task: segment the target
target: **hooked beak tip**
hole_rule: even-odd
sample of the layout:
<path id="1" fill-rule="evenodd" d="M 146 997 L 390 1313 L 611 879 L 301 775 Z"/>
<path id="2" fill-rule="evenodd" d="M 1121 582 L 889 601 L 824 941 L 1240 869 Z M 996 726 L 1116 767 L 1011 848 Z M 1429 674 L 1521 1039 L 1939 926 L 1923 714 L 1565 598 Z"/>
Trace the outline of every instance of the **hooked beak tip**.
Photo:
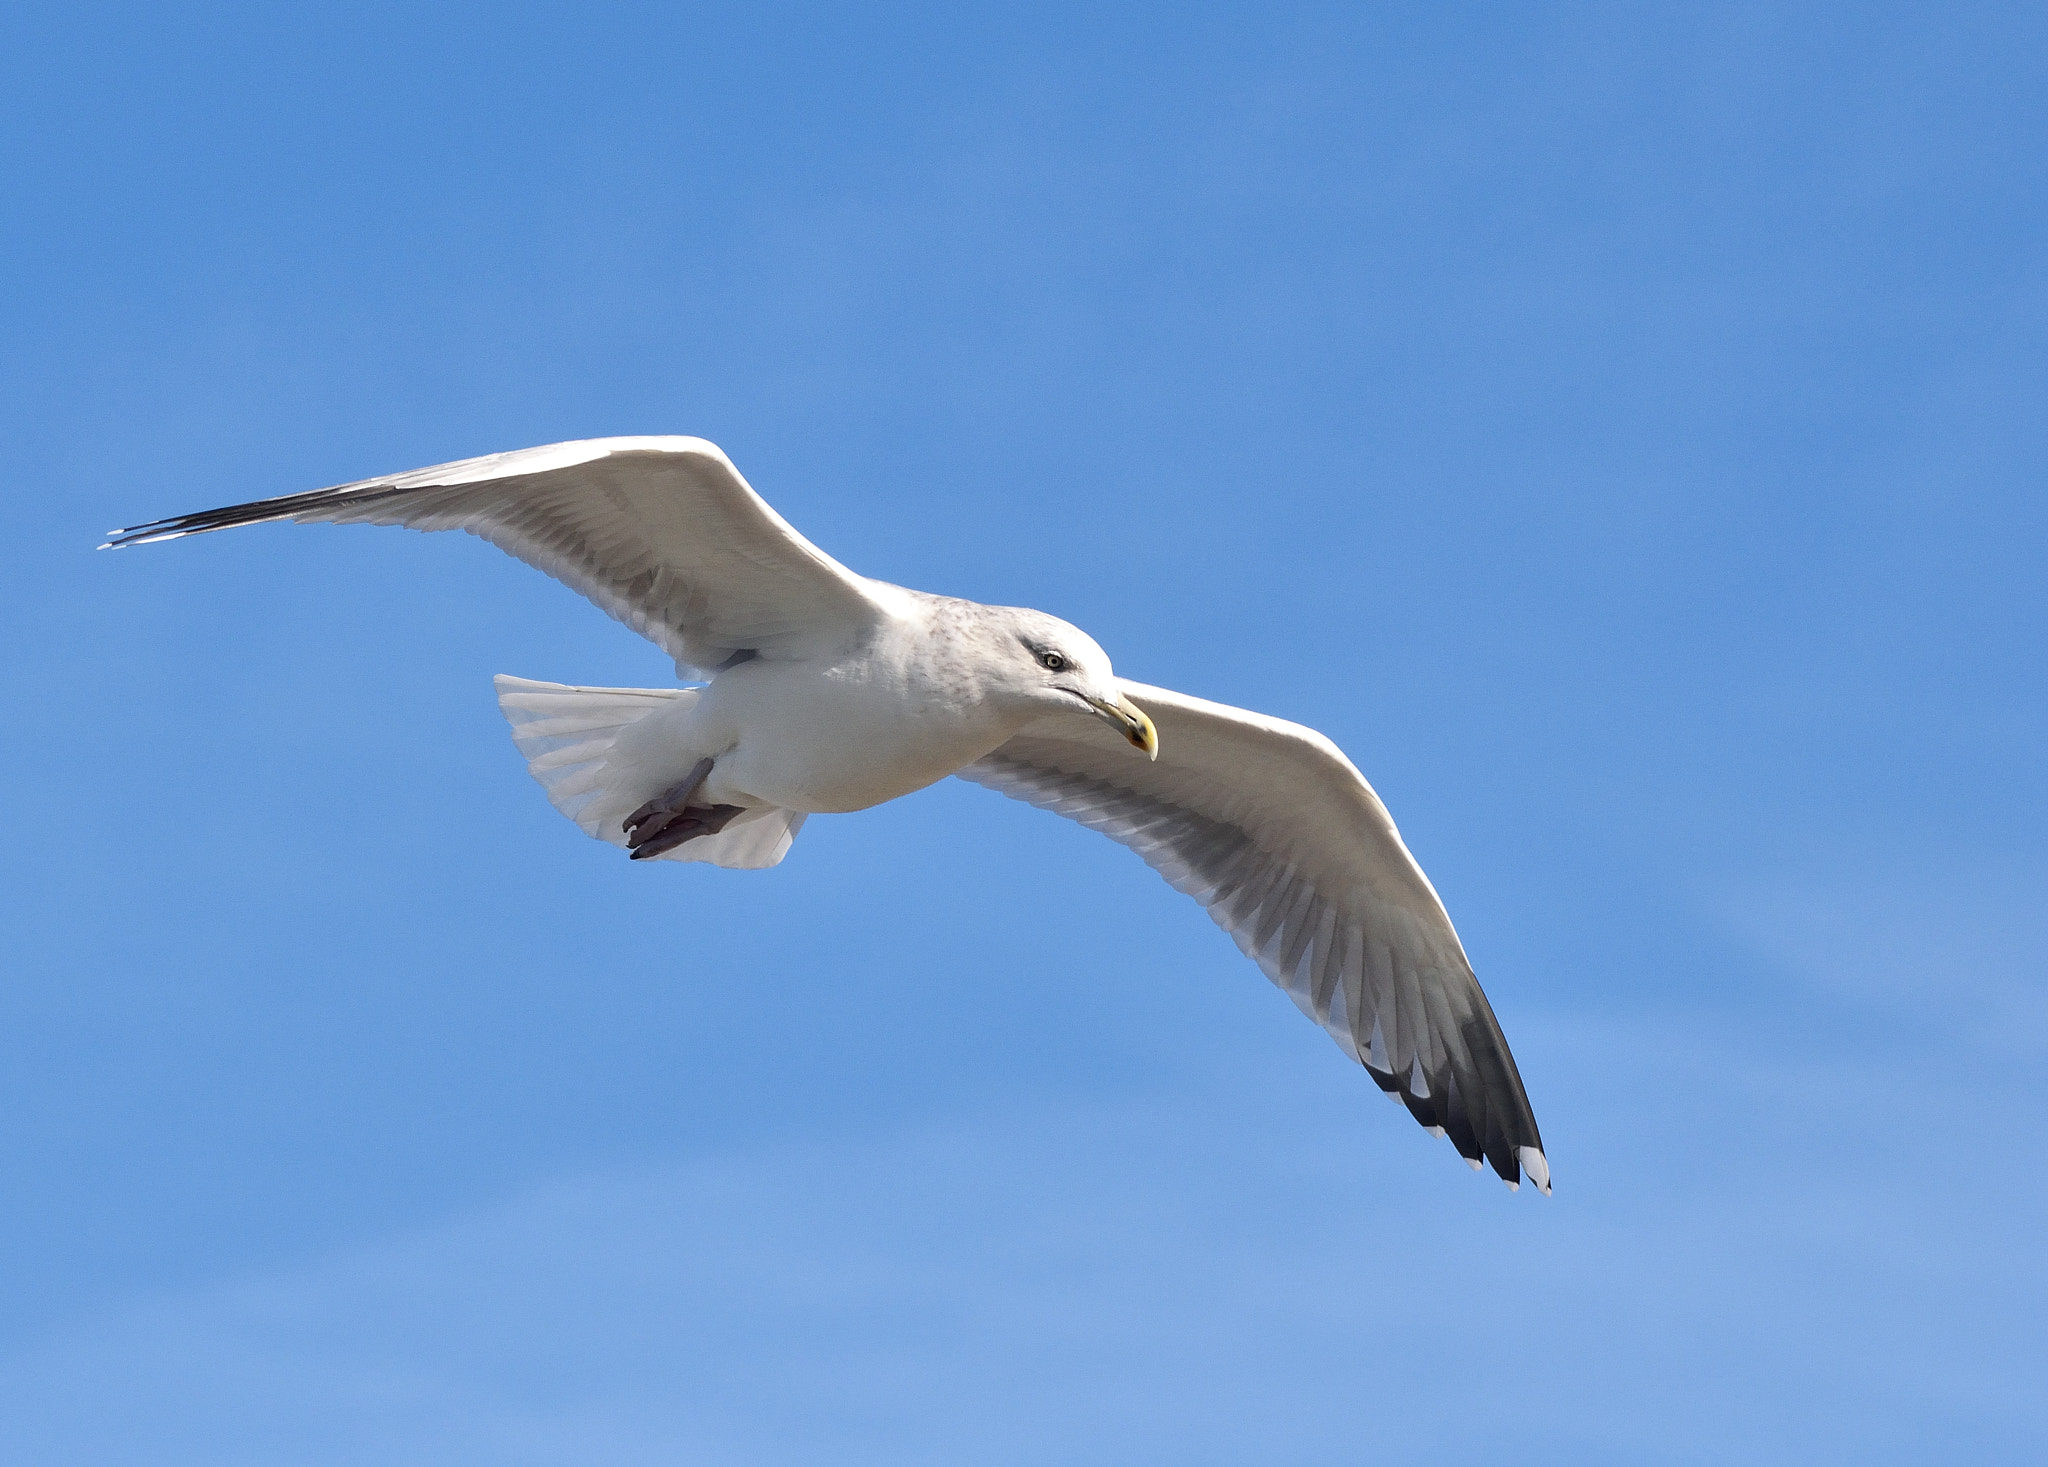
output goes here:
<path id="1" fill-rule="evenodd" d="M 1149 759 L 1157 761 L 1159 746 L 1157 731 L 1150 718 L 1127 698 L 1118 696 L 1113 702 L 1082 693 L 1083 698 L 1101 716 L 1116 727 L 1131 745 L 1145 753 Z"/>
<path id="2" fill-rule="evenodd" d="M 1120 698 L 1116 709 L 1124 720 L 1127 739 L 1133 746 L 1146 754 L 1149 760 L 1156 761 L 1159 749 L 1157 731 L 1149 717 L 1126 698 Z"/>

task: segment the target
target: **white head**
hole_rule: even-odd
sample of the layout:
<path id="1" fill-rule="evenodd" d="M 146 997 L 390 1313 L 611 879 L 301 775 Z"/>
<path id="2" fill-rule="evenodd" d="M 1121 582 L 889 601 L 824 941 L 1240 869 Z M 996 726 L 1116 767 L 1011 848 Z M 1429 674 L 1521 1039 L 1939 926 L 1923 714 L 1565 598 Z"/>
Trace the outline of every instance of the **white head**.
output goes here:
<path id="1" fill-rule="evenodd" d="M 1032 715 L 1067 713 L 1104 719 L 1135 747 L 1156 760 L 1159 740 L 1150 718 L 1121 693 L 1106 653 L 1089 635 L 1058 618 L 1026 608 L 983 606 L 977 630 L 986 691 L 1008 705 Z"/>

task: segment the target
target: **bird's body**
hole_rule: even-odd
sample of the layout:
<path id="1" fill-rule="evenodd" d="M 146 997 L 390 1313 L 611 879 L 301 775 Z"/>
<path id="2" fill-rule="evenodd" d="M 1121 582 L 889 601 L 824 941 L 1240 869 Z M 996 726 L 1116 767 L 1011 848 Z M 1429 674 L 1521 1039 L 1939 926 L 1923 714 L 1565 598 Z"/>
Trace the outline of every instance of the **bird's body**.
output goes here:
<path id="1" fill-rule="evenodd" d="M 929 786 L 995 750 L 1042 711 L 1032 703 L 1004 697 L 1005 688 L 977 674 L 977 656 L 1003 638 L 1002 609 L 880 586 L 902 602 L 850 644 L 806 656 L 751 659 L 714 673 L 697 699 L 663 708 L 627 728 L 613 745 L 613 763 L 632 768 L 644 799 L 671 785 L 704 756 L 716 761 L 702 790 L 707 802 L 815 813 L 845 813 L 862 810 Z M 1070 628 L 1062 642 L 1078 640 Z"/>
<path id="2" fill-rule="evenodd" d="M 1549 1168 L 1513 1059 L 1441 904 L 1370 786 L 1333 743 L 1311 729 L 1117 678 L 1104 651 L 1082 631 L 1044 613 L 930 595 L 858 577 L 806 541 L 759 498 L 714 445 L 692 438 L 615 438 L 552 445 L 161 521 L 116 535 L 119 546 L 284 518 L 469 531 L 552 574 L 667 650 L 699 686 L 664 689 L 589 688 L 498 677 L 499 703 L 550 802 L 588 833 L 645 860 L 696 861 L 753 869 L 780 862 L 808 814 L 859 811 L 956 775 L 1075 819 L 1132 848 L 1176 887 L 1199 900 L 1251 958 L 1422 1124 L 1515 1186 L 1524 1172 L 1548 1192 Z"/>

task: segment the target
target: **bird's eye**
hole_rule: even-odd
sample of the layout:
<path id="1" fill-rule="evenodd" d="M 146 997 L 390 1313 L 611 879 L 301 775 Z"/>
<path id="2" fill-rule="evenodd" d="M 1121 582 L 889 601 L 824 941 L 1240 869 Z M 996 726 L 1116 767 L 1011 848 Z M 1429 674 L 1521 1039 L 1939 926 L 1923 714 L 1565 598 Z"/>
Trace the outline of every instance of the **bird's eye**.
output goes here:
<path id="1" fill-rule="evenodd" d="M 1045 649 L 1038 652 L 1038 660 L 1046 670 L 1056 672 L 1063 670 L 1069 665 L 1069 659 L 1061 652 L 1051 649 Z"/>

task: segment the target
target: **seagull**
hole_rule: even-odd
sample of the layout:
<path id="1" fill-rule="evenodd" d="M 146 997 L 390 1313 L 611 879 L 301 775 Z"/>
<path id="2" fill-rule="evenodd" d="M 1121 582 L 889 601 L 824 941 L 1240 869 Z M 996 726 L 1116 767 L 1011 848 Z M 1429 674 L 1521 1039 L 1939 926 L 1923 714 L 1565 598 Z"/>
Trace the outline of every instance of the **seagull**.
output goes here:
<path id="1" fill-rule="evenodd" d="M 467 531 L 564 583 L 673 657 L 682 687 L 652 689 L 572 686 L 499 675 L 495 690 L 517 746 L 557 811 L 631 857 L 757 869 L 779 864 L 809 814 L 860 811 L 955 775 L 1081 823 L 1124 845 L 1206 909 L 1246 955 L 1422 1126 L 1517 1189 L 1523 1174 L 1548 1195 L 1550 1170 L 1515 1061 L 1441 901 L 1366 779 L 1332 741 L 1310 728 L 1115 676 L 1105 651 L 1080 629 L 1045 613 L 927 594 L 859 576 L 811 544 L 761 498 L 716 445 L 687 436 L 627 436 L 558 443 L 166 519 L 111 533 L 110 549 L 277 520 Z"/>

